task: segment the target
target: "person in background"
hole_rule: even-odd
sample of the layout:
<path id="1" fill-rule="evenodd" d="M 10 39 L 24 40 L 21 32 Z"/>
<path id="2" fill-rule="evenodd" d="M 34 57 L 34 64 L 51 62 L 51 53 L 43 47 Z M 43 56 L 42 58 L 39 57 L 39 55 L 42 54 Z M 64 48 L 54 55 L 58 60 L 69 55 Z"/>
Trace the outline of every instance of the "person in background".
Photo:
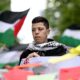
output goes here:
<path id="1" fill-rule="evenodd" d="M 32 43 L 28 44 L 26 50 L 24 50 L 20 57 L 19 64 L 20 65 L 22 60 L 25 58 L 26 58 L 26 60 L 33 57 L 48 56 L 61 56 L 65 54 L 66 54 L 67 50 L 67 47 L 66 46 L 51 39 L 49 39 L 47 38 L 50 31 L 49 24 L 48 20 L 45 18 L 41 16 L 37 16 L 39 17 L 35 17 L 32 21 L 32 33 L 34 41 Z M 24 62 L 26 62 L 25 60 Z"/>

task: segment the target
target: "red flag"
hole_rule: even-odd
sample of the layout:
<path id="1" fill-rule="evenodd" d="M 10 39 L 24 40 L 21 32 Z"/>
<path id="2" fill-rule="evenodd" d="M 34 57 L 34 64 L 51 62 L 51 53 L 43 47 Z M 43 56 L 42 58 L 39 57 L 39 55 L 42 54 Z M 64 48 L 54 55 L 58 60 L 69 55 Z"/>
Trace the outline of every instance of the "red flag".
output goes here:
<path id="1" fill-rule="evenodd" d="M 13 69 L 8 72 L 9 73 L 4 74 L 4 76 L 5 80 L 27 80 L 27 78 L 29 75 L 33 75 L 34 73 L 30 71 L 23 70 L 19 69 Z"/>
<path id="2" fill-rule="evenodd" d="M 58 80 L 80 80 L 80 67 L 73 67 L 75 68 L 71 68 L 61 69 L 60 72 L 60 76 L 59 74 L 60 79 Z"/>

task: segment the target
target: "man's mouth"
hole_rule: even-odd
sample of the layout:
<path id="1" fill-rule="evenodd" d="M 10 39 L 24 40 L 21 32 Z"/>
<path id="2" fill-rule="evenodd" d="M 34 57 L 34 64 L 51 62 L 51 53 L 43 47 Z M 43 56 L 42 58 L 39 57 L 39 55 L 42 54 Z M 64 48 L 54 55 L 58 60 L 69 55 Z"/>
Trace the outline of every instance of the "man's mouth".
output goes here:
<path id="1" fill-rule="evenodd" d="M 38 36 L 34 38 L 39 39 L 41 38 Z"/>

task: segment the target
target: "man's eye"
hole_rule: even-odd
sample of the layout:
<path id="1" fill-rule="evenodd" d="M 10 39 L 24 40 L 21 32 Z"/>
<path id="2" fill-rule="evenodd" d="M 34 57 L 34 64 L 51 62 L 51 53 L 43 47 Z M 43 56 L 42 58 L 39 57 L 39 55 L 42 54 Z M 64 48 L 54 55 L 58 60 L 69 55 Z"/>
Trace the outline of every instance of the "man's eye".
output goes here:
<path id="1" fill-rule="evenodd" d="M 40 31 L 44 29 L 40 28 L 39 31 L 40 29 Z"/>
<path id="2" fill-rule="evenodd" d="M 32 32 L 36 30 L 34 29 L 32 29 Z"/>

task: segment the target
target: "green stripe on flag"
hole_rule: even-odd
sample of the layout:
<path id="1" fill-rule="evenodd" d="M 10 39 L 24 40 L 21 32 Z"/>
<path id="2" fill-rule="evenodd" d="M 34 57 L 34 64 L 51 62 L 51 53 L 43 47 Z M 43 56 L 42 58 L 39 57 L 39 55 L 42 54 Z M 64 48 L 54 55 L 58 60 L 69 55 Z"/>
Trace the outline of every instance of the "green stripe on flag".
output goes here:
<path id="1" fill-rule="evenodd" d="M 18 64 L 18 60 L 17 62 L 10 63 L 4 64 L 5 63 L 0 63 L 0 68 L 2 68 L 7 65 L 14 66 Z"/>
<path id="2" fill-rule="evenodd" d="M 76 47 L 76 46 L 80 45 L 80 40 L 78 39 L 77 39 L 70 37 L 66 36 L 63 36 L 60 38 L 60 42 L 67 45 L 68 46 Z"/>
<path id="3" fill-rule="evenodd" d="M 16 38 L 14 36 L 13 30 L 9 29 L 5 32 L 4 33 L 0 33 L 0 42 L 7 45 L 8 46 L 12 46 L 16 44 Z"/>

